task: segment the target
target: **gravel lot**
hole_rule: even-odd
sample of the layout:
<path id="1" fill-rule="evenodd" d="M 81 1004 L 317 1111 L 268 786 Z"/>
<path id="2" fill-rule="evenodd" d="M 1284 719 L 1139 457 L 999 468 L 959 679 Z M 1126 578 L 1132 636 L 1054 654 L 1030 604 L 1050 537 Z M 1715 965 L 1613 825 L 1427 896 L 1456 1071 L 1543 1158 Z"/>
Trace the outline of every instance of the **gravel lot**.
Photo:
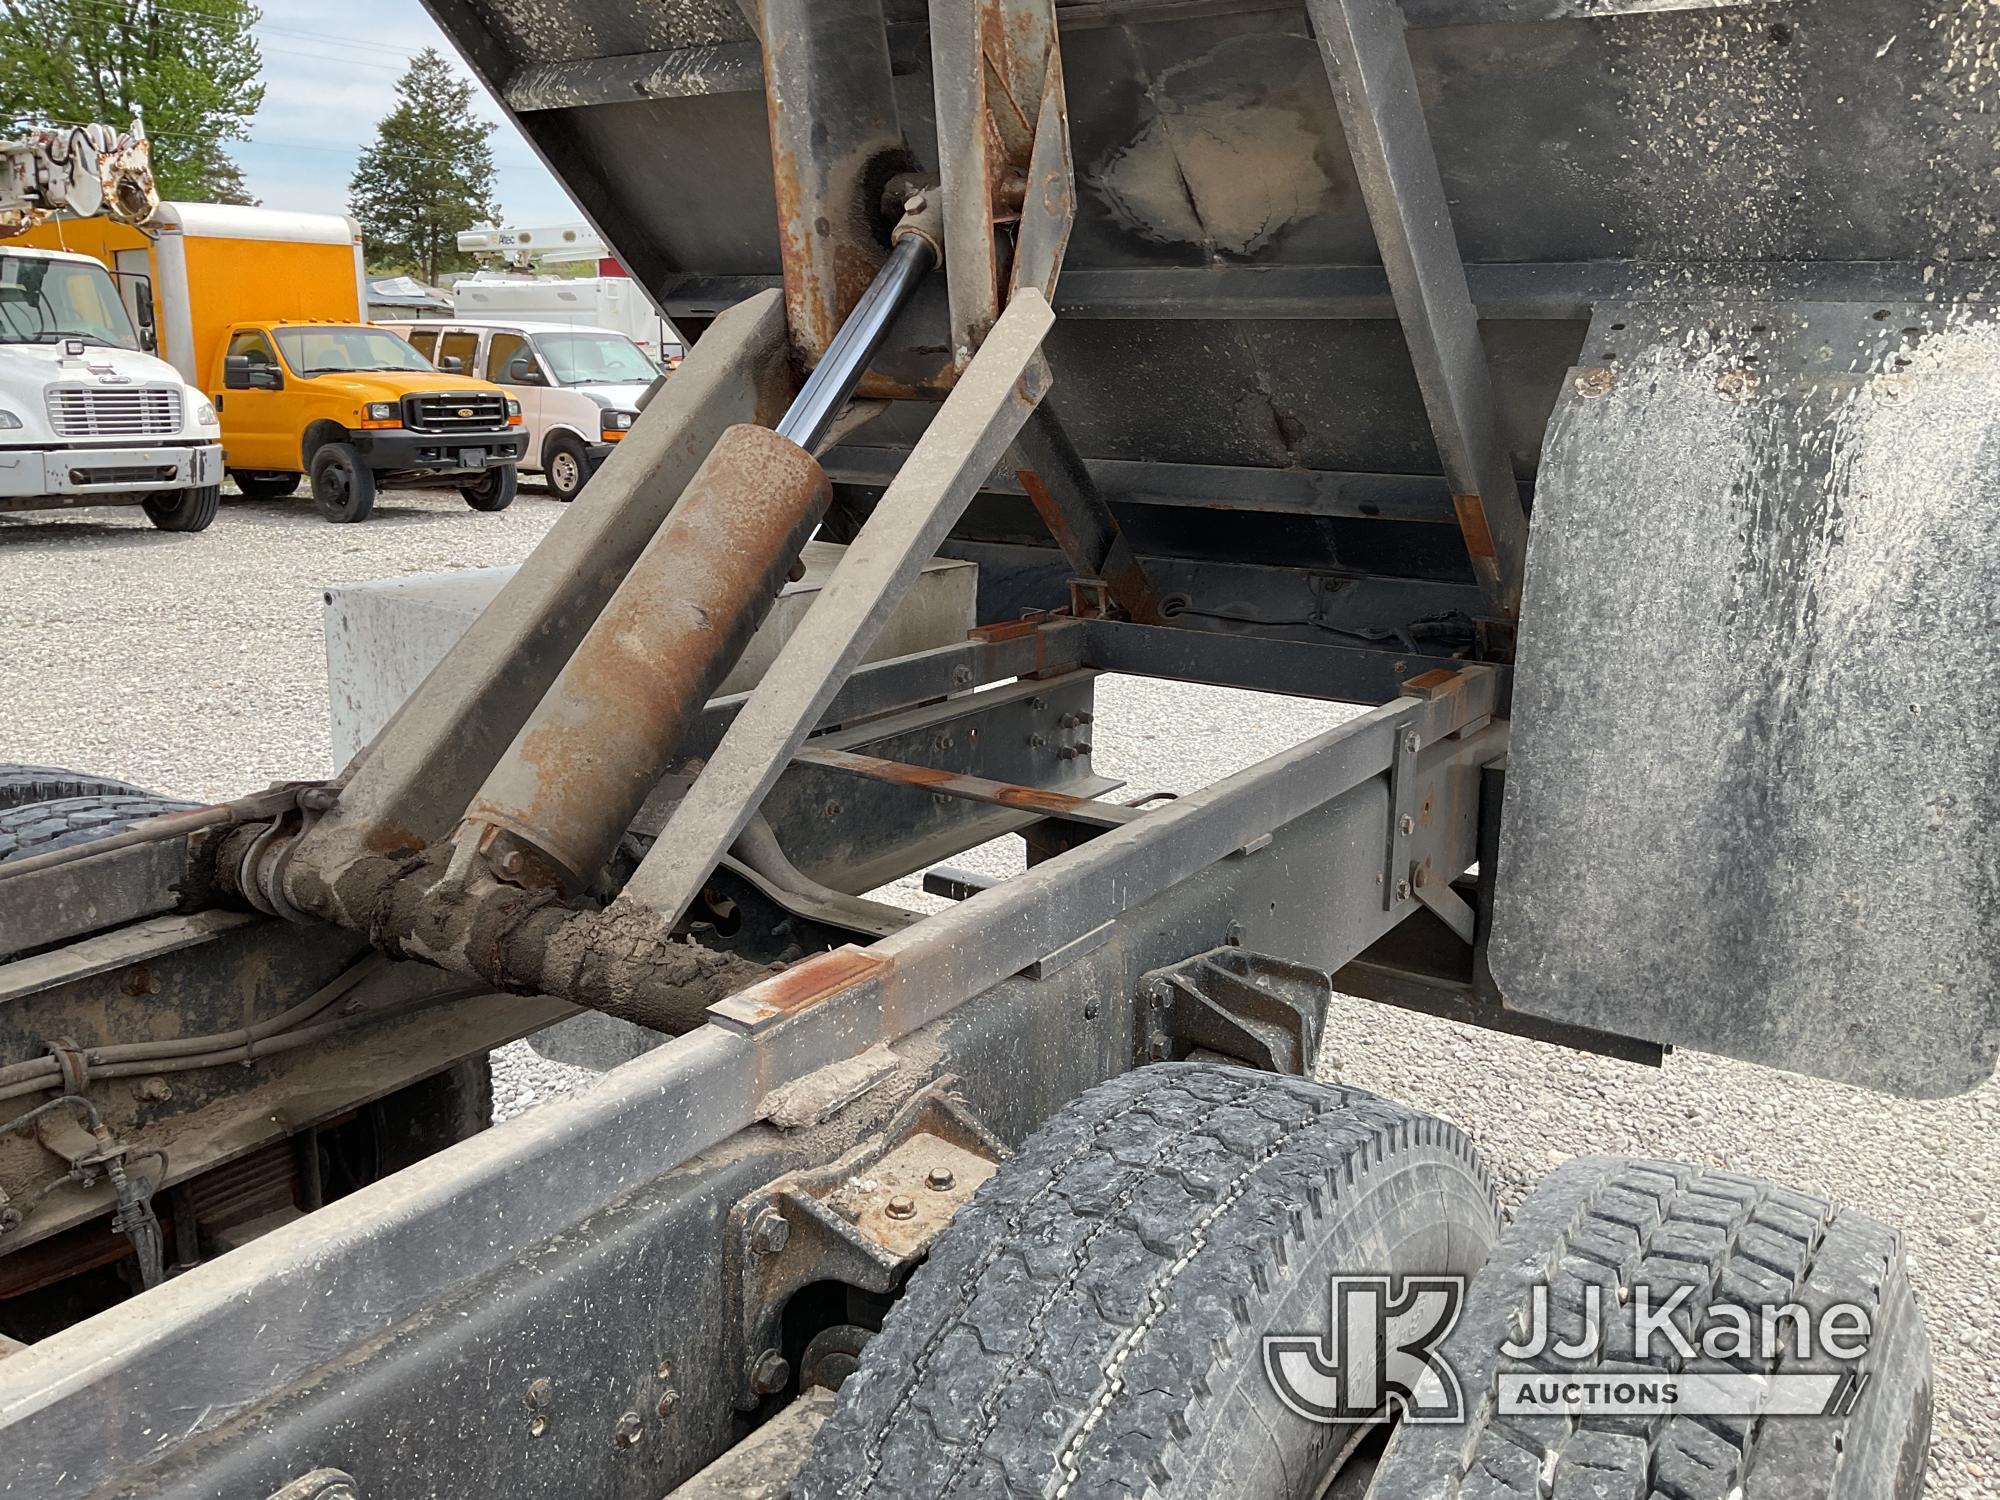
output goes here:
<path id="1" fill-rule="evenodd" d="M 189 798 L 222 799 L 279 779 L 331 773 L 320 620 L 321 591 L 333 583 L 518 561 L 560 512 L 554 502 L 529 488 L 501 515 L 471 513 L 453 493 L 392 492 L 363 526 L 329 527 L 304 502 L 229 502 L 210 533 L 179 538 L 154 531 L 135 510 L 0 516 L 0 637 L 8 667 L 0 710 L 0 759 L 50 762 L 118 775 Z M 1352 1002 L 1333 1018 L 1326 1072 L 1452 1117 L 1474 1134 L 1509 1195 L 1516 1198 L 1556 1160 L 1597 1151 L 1653 1154 L 1750 1171 L 1869 1210 L 1907 1232 L 1935 1343 L 1939 1390 L 1931 1495 L 2000 1500 L 2000 1250 L 1994 1236 L 2000 1181 L 1991 1153 L 2000 1133 L 2000 1087 L 1945 1103 L 1919 1104 L 1683 1053 L 1659 1071 L 1571 1054 Z M 1338 721 L 1343 709 L 1289 701 L 1248 706 L 1245 694 L 1107 679 L 1093 736 L 1098 770 L 1145 789 L 1189 790 Z M 496 1079 L 503 1111 L 513 1114 L 581 1078 L 515 1047 L 502 1060 Z M 993 848 L 961 860 L 1004 872 L 1013 853 Z"/>

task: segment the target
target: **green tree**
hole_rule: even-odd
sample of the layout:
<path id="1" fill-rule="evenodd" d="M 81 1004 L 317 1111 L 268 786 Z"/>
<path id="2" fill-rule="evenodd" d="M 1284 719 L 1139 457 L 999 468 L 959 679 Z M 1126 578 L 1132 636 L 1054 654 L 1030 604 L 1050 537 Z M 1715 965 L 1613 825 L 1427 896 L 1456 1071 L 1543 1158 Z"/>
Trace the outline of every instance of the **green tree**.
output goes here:
<path id="1" fill-rule="evenodd" d="M 224 149 L 224 142 L 243 139 L 263 97 L 260 53 L 250 33 L 261 14 L 249 0 L 0 0 L 0 127 L 15 131 L 39 125 L 95 121 L 123 128 L 141 114 L 153 143 L 153 169 L 163 199 L 248 202 L 240 170 Z"/>
<path id="2" fill-rule="evenodd" d="M 474 84 L 458 76 L 440 52 L 428 48 L 416 56 L 396 86 L 397 104 L 379 123 L 375 143 L 363 151 L 350 185 L 349 207 L 382 269 L 409 270 L 434 285 L 442 272 L 469 267 L 474 258 L 457 251 L 456 234 L 481 223 L 497 221 L 499 209 L 493 199 L 495 172 L 490 136 L 498 126 L 478 120 L 472 112 Z"/>

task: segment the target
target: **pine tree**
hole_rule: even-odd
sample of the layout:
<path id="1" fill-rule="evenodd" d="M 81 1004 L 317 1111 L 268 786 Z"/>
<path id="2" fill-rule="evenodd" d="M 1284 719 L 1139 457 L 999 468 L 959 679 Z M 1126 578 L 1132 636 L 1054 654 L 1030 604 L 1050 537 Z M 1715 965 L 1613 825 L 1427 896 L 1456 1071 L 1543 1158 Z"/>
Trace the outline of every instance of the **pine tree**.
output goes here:
<path id="1" fill-rule="evenodd" d="M 62 123 L 100 122 L 124 129 L 139 114 L 153 143 L 153 170 L 162 198 L 198 201 L 247 201 L 240 170 L 224 150 L 223 142 L 248 138 L 248 126 L 262 102 L 261 55 L 250 33 L 261 14 L 248 0 L 0 0 L 0 128 L 9 131 Z"/>
<path id="2" fill-rule="evenodd" d="M 363 152 L 350 185 L 349 209 L 361 227 L 376 269 L 413 271 L 433 285 L 444 271 L 465 268 L 473 259 L 456 249 L 456 234 L 481 223 L 497 221 L 499 210 L 493 199 L 495 172 L 490 136 L 498 126 L 478 120 L 471 111 L 474 84 L 460 77 L 434 48 L 418 53 L 396 86 L 398 103 L 379 123 L 375 143 Z"/>

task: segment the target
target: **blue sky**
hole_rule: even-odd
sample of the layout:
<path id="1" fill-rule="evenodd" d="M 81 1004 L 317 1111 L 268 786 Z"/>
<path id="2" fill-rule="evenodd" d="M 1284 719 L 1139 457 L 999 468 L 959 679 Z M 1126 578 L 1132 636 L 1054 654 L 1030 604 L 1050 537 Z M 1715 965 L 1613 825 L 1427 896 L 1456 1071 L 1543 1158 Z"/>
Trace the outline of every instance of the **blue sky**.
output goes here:
<path id="1" fill-rule="evenodd" d="M 393 85 L 412 54 L 433 44 L 463 70 L 456 52 L 416 0 L 349 0 L 337 6 L 303 0 L 260 0 L 264 16 L 255 33 L 263 56 L 266 93 L 248 142 L 232 143 L 229 149 L 244 168 L 251 192 L 267 206 L 297 211 L 345 213 L 347 186 L 359 151 L 372 139 L 376 121 L 393 106 Z M 581 216 L 482 88 L 476 99 L 480 114 L 501 124 L 493 138 L 500 202 L 505 220 L 519 224 L 568 222 Z"/>

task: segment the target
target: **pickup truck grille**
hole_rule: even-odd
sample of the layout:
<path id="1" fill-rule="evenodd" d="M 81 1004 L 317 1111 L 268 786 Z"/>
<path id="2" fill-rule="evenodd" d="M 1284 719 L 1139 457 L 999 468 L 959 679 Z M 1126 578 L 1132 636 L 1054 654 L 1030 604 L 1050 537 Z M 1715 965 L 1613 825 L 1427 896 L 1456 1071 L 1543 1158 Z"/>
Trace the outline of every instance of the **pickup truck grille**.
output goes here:
<path id="1" fill-rule="evenodd" d="M 497 393 L 468 392 L 464 393 L 427 393 L 406 395 L 402 399 L 404 426 L 413 431 L 435 433 L 486 432 L 505 428 L 507 420 L 504 396 Z"/>
<path id="2" fill-rule="evenodd" d="M 179 432 L 182 421 L 182 396 L 180 390 L 171 386 L 120 388 L 57 385 L 46 391 L 46 406 L 52 428 L 58 437 L 82 439 L 172 436 Z"/>

